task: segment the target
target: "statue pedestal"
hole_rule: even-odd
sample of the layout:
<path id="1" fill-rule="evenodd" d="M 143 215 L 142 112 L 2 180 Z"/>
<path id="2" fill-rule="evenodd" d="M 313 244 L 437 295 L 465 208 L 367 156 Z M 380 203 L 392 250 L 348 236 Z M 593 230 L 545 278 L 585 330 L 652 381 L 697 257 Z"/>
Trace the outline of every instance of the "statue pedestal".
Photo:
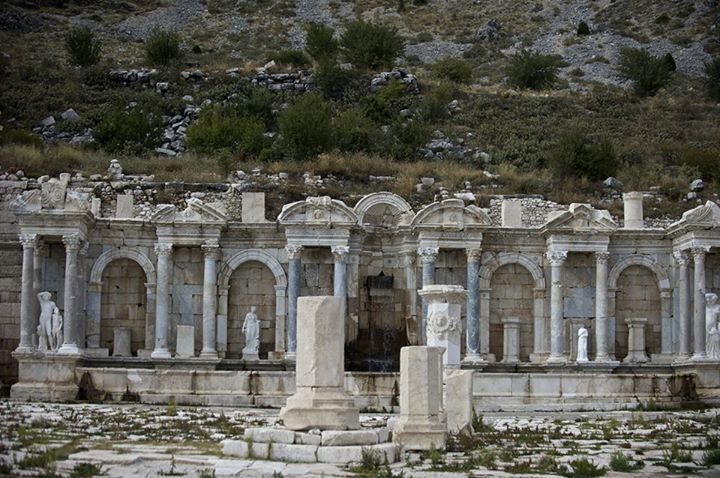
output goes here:
<path id="1" fill-rule="evenodd" d="M 462 304 L 466 301 L 467 292 L 462 286 L 444 285 L 428 285 L 419 291 L 420 296 L 428 303 L 427 312 L 426 329 L 427 345 L 431 347 L 441 347 L 445 349 L 443 356 L 443 366 L 459 368 L 460 364 L 461 338 L 462 333 L 461 316 Z"/>
<path id="2" fill-rule="evenodd" d="M 645 326 L 647 322 L 647 318 L 627 318 L 625 321 L 628 327 L 628 353 L 623 362 L 626 363 L 644 363 L 648 361 L 648 358 L 645 351 Z"/>
<path id="3" fill-rule="evenodd" d="M 75 380 L 75 370 L 80 362 L 80 358 L 76 356 L 71 356 L 49 352 L 44 354 L 39 352 L 28 353 L 14 352 L 13 356 L 18 362 L 18 382 L 11 387 L 10 395 L 12 400 L 25 401 L 41 401 L 64 402 L 73 401 L 77 399 L 79 388 Z"/>

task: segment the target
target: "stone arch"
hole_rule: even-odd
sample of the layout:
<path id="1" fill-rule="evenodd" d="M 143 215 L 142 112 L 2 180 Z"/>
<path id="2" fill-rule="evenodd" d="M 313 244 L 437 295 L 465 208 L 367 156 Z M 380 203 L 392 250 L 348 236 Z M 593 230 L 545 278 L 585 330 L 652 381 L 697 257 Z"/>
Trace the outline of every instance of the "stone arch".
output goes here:
<path id="1" fill-rule="evenodd" d="M 501 267 L 510 264 L 518 264 L 527 270 L 534 281 L 533 296 L 533 354 L 531 354 L 531 361 L 542 361 L 548 348 L 548 338 L 546 333 L 545 298 L 546 283 L 542 267 L 528 255 L 521 253 L 503 252 L 505 253 L 494 254 L 480 265 L 479 272 L 480 304 L 480 328 L 481 332 L 480 343 L 481 354 L 489 355 L 490 349 L 490 325 L 491 279 L 494 272 Z M 497 361 L 503 357 L 496 357 Z"/>
<path id="2" fill-rule="evenodd" d="M 152 262 L 140 249 L 133 247 L 125 247 L 111 249 L 104 252 L 96 259 L 91 270 L 89 281 L 91 283 L 102 283 L 102 274 L 106 266 L 114 260 L 124 258 L 133 260 L 144 270 L 147 283 L 151 284 L 155 284 L 155 268 Z"/>
<path id="3" fill-rule="evenodd" d="M 219 283 L 221 287 L 227 287 L 229 284 L 230 277 L 235 269 L 242 264 L 246 262 L 253 261 L 259 262 L 267 266 L 276 278 L 276 285 L 279 286 L 287 287 L 287 280 L 285 272 L 282 266 L 277 259 L 265 251 L 257 249 L 248 249 L 239 252 L 230 257 L 225 263 L 221 270 Z"/>
<path id="4" fill-rule="evenodd" d="M 366 214 L 369 210 L 376 206 L 384 204 L 396 210 L 396 215 L 413 214 L 413 211 L 410 205 L 401 197 L 393 193 L 387 192 L 376 192 L 365 196 L 357 203 L 353 209 L 357 217 L 358 223 L 362 225 Z"/>
<path id="5" fill-rule="evenodd" d="M 647 267 L 655 274 L 658 282 L 658 287 L 660 291 L 671 290 L 670 281 L 666 271 L 656 260 L 651 257 L 644 255 L 633 255 L 624 258 L 617 262 L 612 268 L 608 276 L 608 288 L 614 290 L 617 288 L 617 282 L 620 275 L 626 268 L 635 265 Z"/>

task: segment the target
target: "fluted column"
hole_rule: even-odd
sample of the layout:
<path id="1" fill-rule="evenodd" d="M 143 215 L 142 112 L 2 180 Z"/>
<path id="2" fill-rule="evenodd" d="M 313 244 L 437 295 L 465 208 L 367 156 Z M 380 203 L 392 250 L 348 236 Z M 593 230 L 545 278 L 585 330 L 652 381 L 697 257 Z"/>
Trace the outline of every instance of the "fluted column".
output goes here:
<path id="1" fill-rule="evenodd" d="M 38 239 L 36 234 L 20 234 L 19 239 L 23 249 L 23 254 L 21 284 L 20 336 L 20 341 L 18 346 L 15 351 L 19 353 L 29 353 L 33 351 L 34 347 L 32 339 L 37 318 L 34 313 L 36 309 L 34 303 L 38 301 L 34 293 L 34 261 L 35 251 L 38 244 Z"/>
<path id="2" fill-rule="evenodd" d="M 546 256 L 551 266 L 551 308 L 550 312 L 551 320 L 551 353 L 547 360 L 548 363 L 565 363 L 564 350 L 564 323 L 562 273 L 562 266 L 567 257 L 567 251 L 548 251 Z"/>
<path id="3" fill-rule="evenodd" d="M 33 343 L 33 347 L 37 346 L 36 337 L 37 332 L 36 328 L 38 324 L 40 313 L 40 304 L 37 298 L 38 294 L 42 291 L 42 279 L 43 275 L 44 259 L 46 255 L 46 245 L 39 239 L 34 249 L 33 268 L 33 301 L 32 316 L 33 328 L 31 332 L 31 339 Z"/>
<path id="4" fill-rule="evenodd" d="M 218 356 L 216 349 L 216 326 L 217 304 L 217 261 L 219 257 L 219 244 L 215 241 L 209 241 L 201 247 L 204 254 L 203 298 L 203 346 L 199 357 L 206 358 L 217 358 Z"/>
<path id="5" fill-rule="evenodd" d="M 595 335 L 596 343 L 596 353 L 595 362 L 611 361 L 608 349 L 608 341 L 609 337 L 608 328 L 608 264 L 609 252 L 598 252 L 595 254 L 596 262 L 596 292 L 595 313 L 596 331 Z"/>
<path id="6" fill-rule="evenodd" d="M 465 360 L 473 361 L 477 361 L 481 360 L 480 351 L 480 326 L 479 319 L 480 303 L 479 272 L 481 256 L 481 250 L 477 249 L 466 249 L 467 259 L 467 302 L 466 347 L 466 355 Z"/>
<path id="7" fill-rule="evenodd" d="M 170 243 L 159 243 L 155 245 L 155 251 L 157 259 L 156 307 L 155 322 L 155 346 L 151 356 L 153 358 L 170 358 L 171 356 L 168 346 L 169 313 L 170 299 L 169 295 L 170 285 L 169 286 L 173 245 Z"/>
<path id="8" fill-rule="evenodd" d="M 294 359 L 296 355 L 297 335 L 297 300 L 300 294 L 301 278 L 301 268 L 302 270 L 301 255 L 304 246 L 289 243 L 286 247 L 289 262 L 288 281 L 288 312 L 287 335 L 287 350 L 286 357 L 290 359 Z"/>
<path id="9" fill-rule="evenodd" d="M 422 267 L 422 282 L 421 287 L 434 284 L 435 262 L 440 249 L 436 247 L 420 247 L 417 251 Z M 425 299 L 421 298 L 421 304 L 422 312 L 420 333 L 421 333 L 420 341 L 421 345 L 426 343 L 426 330 L 428 305 Z"/>
<path id="10" fill-rule="evenodd" d="M 349 252 L 349 246 L 332 246 L 331 251 L 334 257 L 334 274 L 333 278 L 334 284 L 334 296 L 337 297 L 347 298 L 347 259 Z"/>
<path id="11" fill-rule="evenodd" d="M 63 344 L 57 352 L 63 354 L 77 354 L 80 352 L 78 336 L 79 327 L 77 310 L 78 294 L 78 286 L 77 282 L 78 270 L 78 254 L 81 243 L 81 239 L 79 234 L 66 235 L 62 237 L 66 252 L 64 285 Z"/>
<path id="12" fill-rule="evenodd" d="M 678 265 L 678 282 L 677 282 L 679 298 L 679 329 L 678 358 L 687 359 L 690 355 L 691 320 L 690 309 L 690 294 L 689 267 L 690 258 L 687 251 L 675 251 L 674 256 L 675 260 Z"/>
<path id="13" fill-rule="evenodd" d="M 708 248 L 702 247 L 696 247 L 691 249 L 694 263 L 694 316 L 693 329 L 694 341 L 693 360 L 704 360 L 706 356 L 705 304 L 705 290 L 706 286 L 705 267 L 705 258 Z"/>

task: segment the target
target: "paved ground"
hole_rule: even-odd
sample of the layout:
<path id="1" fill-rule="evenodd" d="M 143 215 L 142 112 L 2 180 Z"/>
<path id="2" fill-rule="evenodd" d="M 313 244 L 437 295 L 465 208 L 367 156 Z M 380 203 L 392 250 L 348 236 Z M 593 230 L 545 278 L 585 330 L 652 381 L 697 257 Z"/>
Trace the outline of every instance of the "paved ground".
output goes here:
<path id="1" fill-rule="evenodd" d="M 544 413 L 529 415 L 489 414 L 476 421 L 476 433 L 471 437 L 452 440 L 450 453 L 407 454 L 402 462 L 387 468 L 381 464 L 366 463 L 364 467 L 343 468 L 324 464 L 311 465 L 228 459 L 222 456 L 220 443 L 224 438 L 240 436 L 245 427 L 275 424 L 277 410 L 156 407 L 143 405 L 31 404 L 0 401 L 0 476 L 76 476 L 143 477 L 174 476 L 199 477 L 281 477 L 320 476 L 410 477 L 559 476 L 601 476 L 596 469 L 605 476 L 720 476 L 720 409 L 674 412 Z M 363 415 L 363 421 L 381 423 L 387 420 L 387 415 Z M 622 467 L 628 470 L 623 473 L 612 470 Z"/>

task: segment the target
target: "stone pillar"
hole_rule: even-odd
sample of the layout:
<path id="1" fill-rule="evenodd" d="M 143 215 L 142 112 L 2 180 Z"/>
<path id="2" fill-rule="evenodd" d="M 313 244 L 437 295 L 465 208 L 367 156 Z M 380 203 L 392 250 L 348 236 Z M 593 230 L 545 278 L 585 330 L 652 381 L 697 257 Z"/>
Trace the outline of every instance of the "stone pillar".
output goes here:
<path id="1" fill-rule="evenodd" d="M 464 360 L 472 362 L 479 362 L 483 360 L 480 354 L 480 303 L 479 272 L 481 256 L 481 251 L 478 249 L 467 249 L 467 302 L 466 347 L 466 355 Z"/>
<path id="2" fill-rule="evenodd" d="M 204 254 L 203 298 L 203 344 L 200 357 L 212 359 L 218 358 L 216 347 L 217 285 L 217 261 L 219 257 L 219 244 L 215 241 L 209 241 L 201 247 Z"/>
<path id="3" fill-rule="evenodd" d="M 502 317 L 502 321 L 504 328 L 503 356 L 502 363 L 516 363 L 520 362 L 519 351 L 520 353 L 520 327 L 521 319 L 518 317 Z"/>
<path id="4" fill-rule="evenodd" d="M 626 363 L 644 363 L 648 361 L 648 358 L 645 351 L 645 326 L 647 322 L 647 318 L 627 318 L 625 321 L 628 327 L 628 354 L 623 361 Z"/>
<path id="5" fill-rule="evenodd" d="M 333 277 L 334 285 L 334 296 L 347 299 L 348 282 L 347 271 L 347 258 L 349 251 L 349 246 L 332 246 L 331 251 L 334 257 L 334 273 Z"/>
<path id="6" fill-rule="evenodd" d="M 678 278 L 677 282 L 679 299 L 679 329 L 678 358 L 682 359 L 686 359 L 690 357 L 691 349 L 690 343 L 691 333 L 690 296 L 689 265 L 690 259 L 687 251 L 674 251 L 674 258 L 678 265 Z"/>
<path id="7" fill-rule="evenodd" d="M 21 353 L 30 353 L 34 350 L 33 337 L 36 327 L 35 323 L 38 318 L 35 314 L 37 308 L 35 304 L 38 300 L 34 290 L 34 261 L 35 251 L 38 244 L 38 239 L 36 234 L 21 234 L 19 237 L 23 250 L 22 272 L 21 279 L 21 299 L 20 322 L 20 340 L 16 352 Z"/>
<path id="8" fill-rule="evenodd" d="M 286 249 L 289 262 L 288 281 L 288 310 L 287 333 L 287 349 L 286 358 L 291 360 L 295 359 L 297 346 L 297 302 L 300 295 L 301 277 L 302 266 L 301 257 L 303 246 L 294 244 L 287 244 Z"/>
<path id="9" fill-rule="evenodd" d="M 34 345 L 37 344 L 37 335 L 36 326 L 38 325 L 40 313 L 40 305 L 37 296 L 42 290 L 42 283 L 44 263 L 44 258 L 46 255 L 46 246 L 39 239 L 34 250 L 33 267 L 33 301 L 34 306 L 33 311 L 33 327 L 32 336 Z"/>
<path id="10" fill-rule="evenodd" d="M 609 252 L 596 252 L 595 256 L 596 260 L 596 290 L 595 313 L 595 328 L 596 351 L 595 362 L 606 362 L 614 360 L 609 353 L 608 343 L 609 339 L 608 314 L 608 264 Z"/>
<path id="11" fill-rule="evenodd" d="M 99 349 L 100 345 L 101 311 L 101 298 L 102 282 L 93 282 L 88 285 L 87 296 L 88 327 L 87 334 L 87 345 L 88 349 Z"/>
<path id="12" fill-rule="evenodd" d="M 695 360 L 704 360 L 706 357 L 706 342 L 705 293 L 706 285 L 705 262 L 705 256 L 709 248 L 703 247 L 696 247 L 691 249 L 694 262 L 694 299 L 693 303 L 694 307 L 693 322 L 694 349 L 692 359 Z"/>
<path id="13" fill-rule="evenodd" d="M 227 325 L 228 303 L 229 286 L 225 285 L 221 285 L 218 289 L 219 298 L 217 319 L 216 334 L 216 339 L 218 355 L 224 358 L 227 351 Z"/>
<path id="14" fill-rule="evenodd" d="M 143 357 L 147 358 L 153 351 L 155 342 L 155 326 L 156 322 L 155 318 L 156 310 L 156 283 L 145 283 L 146 291 L 146 312 L 145 335 L 145 339 L 144 350 L 139 351 L 139 356 L 141 353 Z"/>
<path id="15" fill-rule="evenodd" d="M 422 268 L 422 287 L 434 284 L 435 262 L 440 249 L 436 247 L 420 247 L 417 251 Z M 421 307 L 422 311 L 421 316 L 421 323 L 420 332 L 423 336 L 420 339 L 420 343 L 426 343 L 427 337 L 425 336 L 427 324 L 428 304 L 424 299 L 421 299 Z"/>
<path id="16" fill-rule="evenodd" d="M 445 449 L 447 435 L 445 420 L 443 416 L 443 396 L 442 385 L 443 375 L 442 358 L 444 351 L 441 347 L 413 346 L 401 348 L 400 360 L 400 416 L 393 432 L 393 441 L 399 444 L 405 450 L 418 450 Z"/>
<path id="17" fill-rule="evenodd" d="M 550 311 L 551 321 L 551 348 L 550 355 L 546 362 L 560 364 L 565 363 L 564 348 L 564 322 L 563 299 L 562 272 L 562 266 L 567 257 L 567 251 L 548 251 L 546 256 L 551 266 L 551 307 Z"/>
<path id="18" fill-rule="evenodd" d="M 79 325 L 79 314 L 77 313 L 78 291 L 77 277 L 78 257 L 81 241 L 79 234 L 64 235 L 62 239 L 66 250 L 64 285 L 63 344 L 57 352 L 61 354 L 79 354 L 83 344 L 79 341 L 78 335 Z"/>
<path id="19" fill-rule="evenodd" d="M 642 192 L 629 192 L 623 194 L 624 208 L 624 229 L 642 229 L 644 226 L 643 201 L 643 196 Z"/>
<path id="20" fill-rule="evenodd" d="M 344 329 L 337 326 L 338 318 L 344 316 L 346 301 L 340 297 L 314 296 L 298 298 L 298 329 L 296 373 L 296 392 L 287 399 L 286 406 L 280 411 L 280 418 L 286 427 L 292 430 L 325 429 L 336 430 L 355 429 L 359 428 L 359 411 L 352 398 L 344 388 L 345 379 L 344 370 Z"/>
<path id="21" fill-rule="evenodd" d="M 155 245 L 155 250 L 157 258 L 156 310 L 155 319 L 155 347 L 150 357 L 155 358 L 166 359 L 172 357 L 168 348 L 169 317 L 170 299 L 170 284 L 171 264 L 173 245 L 170 243 L 159 243 Z"/>
<path id="22" fill-rule="evenodd" d="M 426 335 L 428 346 L 444 347 L 445 351 L 443 358 L 443 364 L 448 367 L 459 367 L 460 363 L 461 337 L 461 317 L 462 303 L 467 300 L 467 293 L 462 286 L 446 285 L 426 285 L 418 292 L 427 304 L 428 312 Z"/>

